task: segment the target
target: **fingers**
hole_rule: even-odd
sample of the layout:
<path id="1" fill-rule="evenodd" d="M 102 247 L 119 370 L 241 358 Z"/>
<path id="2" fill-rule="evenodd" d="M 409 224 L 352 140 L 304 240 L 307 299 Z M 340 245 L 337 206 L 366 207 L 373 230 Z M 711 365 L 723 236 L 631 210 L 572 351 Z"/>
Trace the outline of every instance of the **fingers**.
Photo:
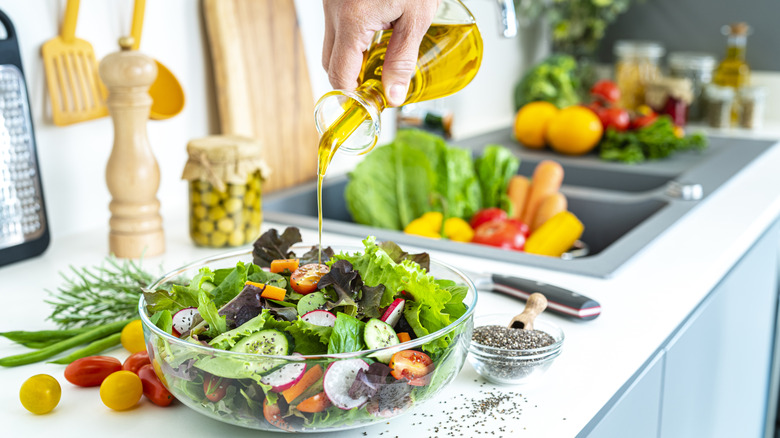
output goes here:
<path id="1" fill-rule="evenodd" d="M 352 90 L 356 88 L 358 84 L 358 78 L 361 69 L 363 58 L 363 53 L 369 42 L 361 42 L 367 38 L 361 38 L 350 36 L 343 36 L 344 28 L 337 28 L 334 37 L 338 43 L 334 43 L 327 70 L 330 83 L 335 89 L 348 90 Z"/>
<path id="2" fill-rule="evenodd" d="M 325 30 L 323 40 L 322 59 L 321 61 L 323 69 L 327 72 L 329 70 L 331 54 L 332 53 L 335 37 L 335 29 L 334 22 L 330 14 L 327 1 L 323 1 L 323 5 L 325 13 Z"/>

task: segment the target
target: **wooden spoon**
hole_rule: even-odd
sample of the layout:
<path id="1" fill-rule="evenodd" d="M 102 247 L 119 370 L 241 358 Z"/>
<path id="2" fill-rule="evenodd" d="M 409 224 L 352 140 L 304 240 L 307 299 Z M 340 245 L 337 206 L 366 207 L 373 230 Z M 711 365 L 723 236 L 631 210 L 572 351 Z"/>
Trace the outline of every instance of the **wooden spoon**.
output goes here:
<path id="1" fill-rule="evenodd" d="M 518 329 L 533 330 L 533 323 L 536 317 L 546 309 L 547 305 L 547 298 L 542 294 L 537 292 L 530 295 L 527 301 L 523 312 L 513 317 L 508 326 L 509 328 Z"/>

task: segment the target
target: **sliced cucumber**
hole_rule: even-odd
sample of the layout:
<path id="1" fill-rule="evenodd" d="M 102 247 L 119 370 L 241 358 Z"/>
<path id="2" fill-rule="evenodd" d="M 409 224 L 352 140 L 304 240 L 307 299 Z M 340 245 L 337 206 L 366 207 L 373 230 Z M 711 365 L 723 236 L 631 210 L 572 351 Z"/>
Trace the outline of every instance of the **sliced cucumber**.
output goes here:
<path id="1" fill-rule="evenodd" d="M 302 316 L 311 311 L 320 309 L 320 307 L 326 303 L 327 299 L 322 292 L 313 292 L 302 297 L 298 302 L 297 308 L 298 314 Z"/>
<path id="2" fill-rule="evenodd" d="M 400 342 L 396 333 L 390 325 L 376 318 L 371 318 L 366 324 L 364 331 L 364 341 L 368 349 L 376 349 L 388 347 L 399 344 Z M 378 352 L 371 355 L 378 360 L 385 363 L 389 362 L 391 357 L 394 352 Z"/>
<path id="3" fill-rule="evenodd" d="M 231 350 L 236 352 L 261 354 L 268 355 L 287 355 L 292 353 L 294 348 L 293 342 L 284 332 L 273 329 L 266 329 L 250 335 L 238 341 Z"/>

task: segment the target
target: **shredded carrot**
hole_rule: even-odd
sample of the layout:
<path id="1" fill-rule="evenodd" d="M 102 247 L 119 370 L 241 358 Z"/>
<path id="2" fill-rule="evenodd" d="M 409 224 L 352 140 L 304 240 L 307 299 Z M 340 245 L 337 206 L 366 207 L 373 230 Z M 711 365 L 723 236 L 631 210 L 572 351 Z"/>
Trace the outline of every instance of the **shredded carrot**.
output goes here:
<path id="1" fill-rule="evenodd" d="M 411 339 L 410 335 L 406 332 L 400 332 L 396 334 L 398 338 L 401 343 L 410 341 Z"/>
<path id="2" fill-rule="evenodd" d="M 316 365 L 305 372 L 302 378 L 294 385 L 290 388 L 282 392 L 282 395 L 288 403 L 290 403 L 303 393 L 306 389 L 316 382 L 322 377 L 323 373 L 322 369 L 320 365 Z"/>
<path id="3" fill-rule="evenodd" d="M 279 301 L 283 301 L 285 297 L 286 293 L 286 289 L 285 289 L 270 285 L 263 285 L 264 289 L 261 294 L 261 297 L 265 298 Z"/>
<path id="4" fill-rule="evenodd" d="M 286 270 L 291 273 L 298 269 L 299 265 L 299 259 L 278 259 L 272 261 L 270 267 L 270 273 L 282 273 Z"/>

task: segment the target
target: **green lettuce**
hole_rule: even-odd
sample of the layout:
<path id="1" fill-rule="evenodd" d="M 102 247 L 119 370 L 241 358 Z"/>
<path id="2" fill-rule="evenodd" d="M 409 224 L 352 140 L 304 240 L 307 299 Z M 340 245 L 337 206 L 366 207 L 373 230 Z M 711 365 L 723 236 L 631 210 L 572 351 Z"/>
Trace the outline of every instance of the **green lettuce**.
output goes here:
<path id="1" fill-rule="evenodd" d="M 335 323 L 332 329 L 332 333 L 329 340 L 327 354 L 335 354 L 349 352 L 357 352 L 365 349 L 363 338 L 365 323 L 353 317 L 343 313 L 338 313 Z"/>
<path id="2" fill-rule="evenodd" d="M 476 160 L 475 165 L 476 171 L 479 177 L 479 181 L 483 197 L 482 202 L 482 208 L 499 207 L 511 213 L 511 205 L 507 193 L 508 184 L 512 176 L 516 175 L 520 162 L 509 150 L 502 146 L 498 145 L 487 145 L 481 156 Z"/>

